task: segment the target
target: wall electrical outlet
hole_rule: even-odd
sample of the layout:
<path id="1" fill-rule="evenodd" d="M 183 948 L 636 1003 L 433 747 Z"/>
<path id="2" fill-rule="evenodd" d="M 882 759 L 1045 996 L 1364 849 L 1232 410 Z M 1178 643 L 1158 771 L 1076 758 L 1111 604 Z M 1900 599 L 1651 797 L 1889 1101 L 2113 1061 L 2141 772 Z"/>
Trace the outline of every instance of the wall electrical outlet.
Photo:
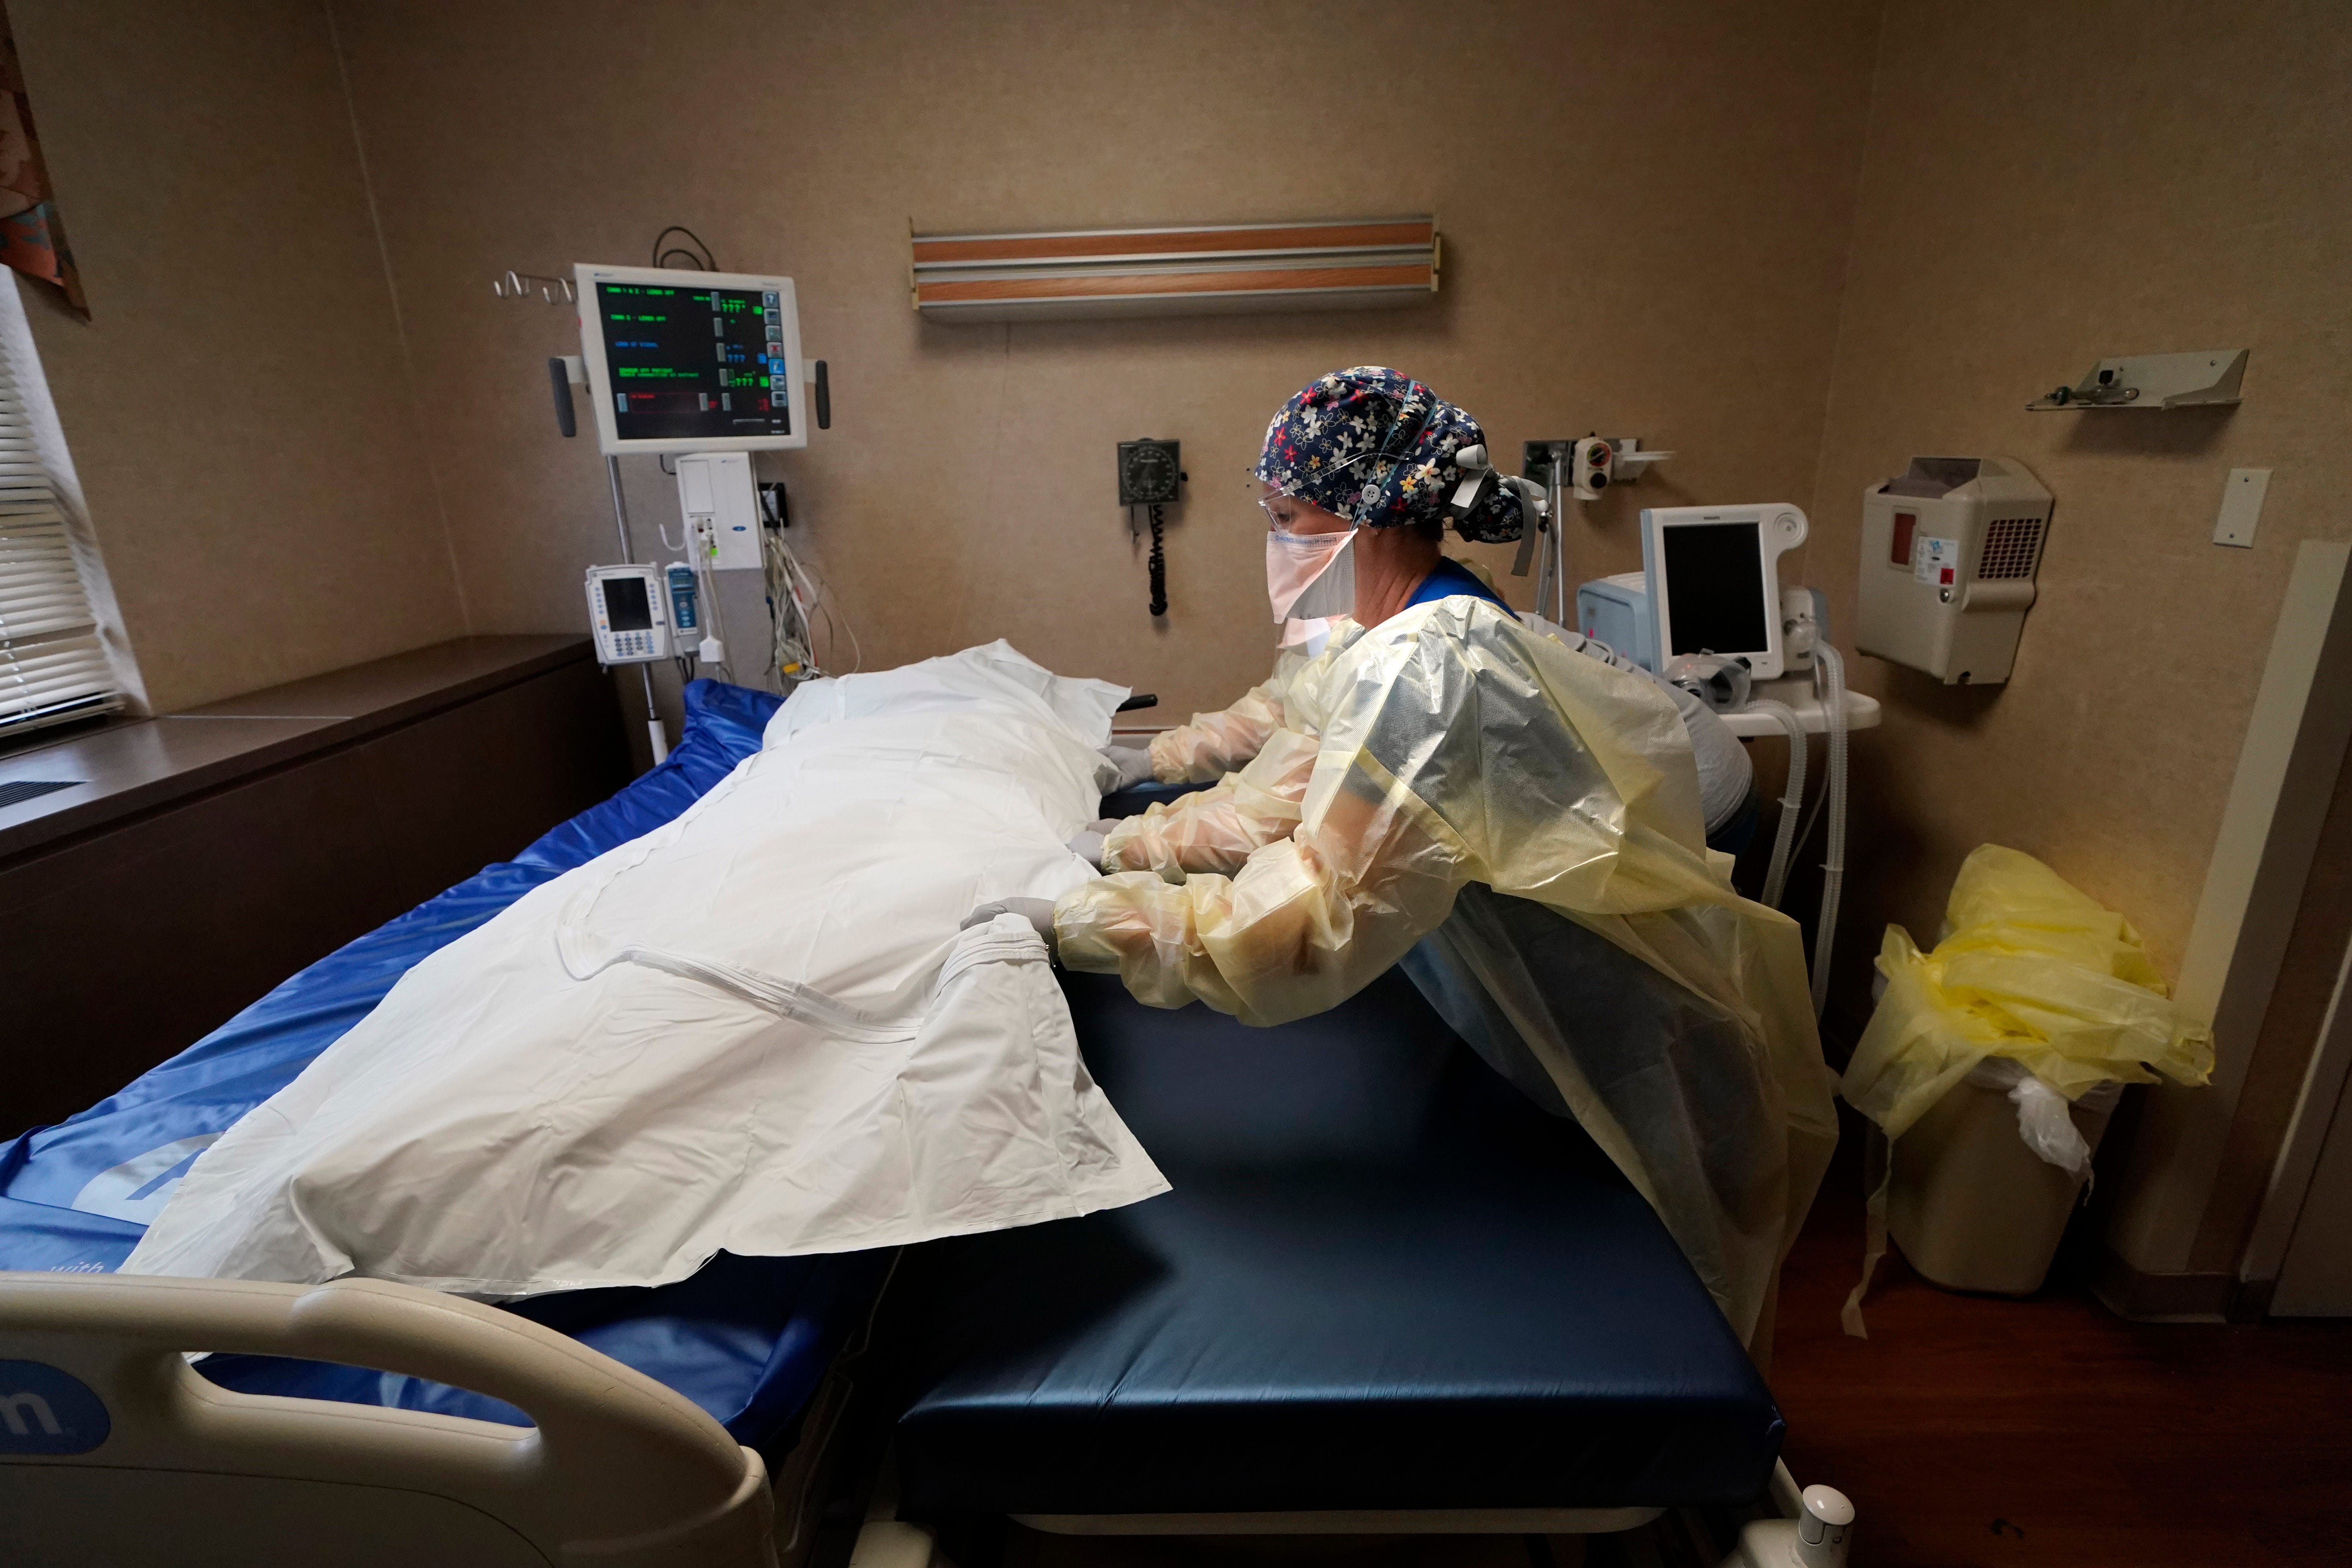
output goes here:
<path id="1" fill-rule="evenodd" d="M 2212 536 L 2214 544 L 2252 549 L 2272 471 L 2266 468 L 2241 468 L 2231 470 Z"/>

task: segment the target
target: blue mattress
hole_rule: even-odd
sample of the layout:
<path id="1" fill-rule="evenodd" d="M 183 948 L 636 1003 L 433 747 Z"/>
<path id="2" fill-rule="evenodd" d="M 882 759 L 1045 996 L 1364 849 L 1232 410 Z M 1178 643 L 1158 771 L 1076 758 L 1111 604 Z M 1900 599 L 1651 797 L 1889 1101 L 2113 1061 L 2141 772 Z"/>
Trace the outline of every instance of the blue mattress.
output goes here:
<path id="1" fill-rule="evenodd" d="M 1766 1489 L 1783 1430 L 1769 1390 L 1662 1223 L 1577 1125 L 1538 1110 L 1456 1038 L 1398 970 L 1335 1010 L 1274 1029 L 1252 1029 L 1196 1005 L 1168 1013 L 1141 1007 L 1113 977 L 1071 973 L 1064 982 L 1090 1069 L 1174 1186 L 1170 1194 L 1077 1219 L 933 1244 L 908 1254 L 887 1343 L 906 1363 L 894 1435 L 905 1516 L 1224 1512 L 1303 1510 L 1601 1508 L 1748 1502 Z"/>
<path id="2" fill-rule="evenodd" d="M 200 1149 L 278 1089 L 373 1009 L 402 974 L 425 956 L 483 923 L 531 889 L 677 816 L 758 748 L 777 697 L 700 679 L 687 688 L 685 733 L 667 759 L 611 798 L 548 832 L 510 862 L 499 863 L 303 970 L 204 1039 L 67 1123 L 26 1133 L 0 1150 L 0 1268 L 110 1273 L 124 1259 Z M 887 1252 L 760 1259 L 721 1255 L 693 1278 L 664 1288 L 591 1290 L 535 1299 L 511 1310 L 572 1336 L 687 1394 L 746 1444 L 763 1445 L 785 1431 L 880 1285 Z M 216 1354 L 197 1365 L 211 1381 L 247 1392 L 329 1398 L 529 1424 L 519 1410 L 486 1396 L 395 1374 L 277 1358 Z"/>

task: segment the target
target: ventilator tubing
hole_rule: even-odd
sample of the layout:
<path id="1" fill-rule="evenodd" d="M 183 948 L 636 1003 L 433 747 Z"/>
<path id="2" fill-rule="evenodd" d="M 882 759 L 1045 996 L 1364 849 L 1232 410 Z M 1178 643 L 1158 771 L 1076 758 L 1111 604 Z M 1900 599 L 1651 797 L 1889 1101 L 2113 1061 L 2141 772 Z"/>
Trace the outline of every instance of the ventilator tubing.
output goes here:
<path id="1" fill-rule="evenodd" d="M 1846 799 L 1848 732 L 1844 701 L 1845 687 L 1842 658 L 1834 647 L 1824 638 L 1816 648 L 1816 684 L 1828 718 L 1827 843 L 1811 972 L 1811 998 L 1814 1016 L 1818 1020 L 1825 1006 L 1844 863 L 1847 821 Z"/>
<path id="2" fill-rule="evenodd" d="M 1795 712 L 1784 704 L 1773 700 L 1754 700 L 1748 706 L 1774 719 L 1788 734 L 1789 759 L 1774 846 L 1760 900 L 1768 907 L 1779 909 L 1801 815 L 1808 763 L 1808 738 Z"/>

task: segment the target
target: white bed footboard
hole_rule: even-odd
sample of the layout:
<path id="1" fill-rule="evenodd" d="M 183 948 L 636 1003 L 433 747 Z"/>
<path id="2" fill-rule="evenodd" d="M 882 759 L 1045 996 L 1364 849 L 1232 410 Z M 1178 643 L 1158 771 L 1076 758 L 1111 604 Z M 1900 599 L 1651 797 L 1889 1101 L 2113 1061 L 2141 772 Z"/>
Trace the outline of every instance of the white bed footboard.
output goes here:
<path id="1" fill-rule="evenodd" d="M 570 1339 L 509 1313 L 421 1289 L 367 1279 L 310 1288 L 248 1281 L 0 1272 L 0 1558 L 13 1563 L 335 1564 L 609 1564 L 613 1568 L 761 1568 L 773 1563 L 772 1502 L 762 1461 L 681 1394 Z M 206 1382 L 184 1359 L 192 1351 L 247 1352 L 337 1362 L 443 1382 L 509 1402 L 537 1423 L 530 1428 L 373 1406 L 236 1394 Z"/>

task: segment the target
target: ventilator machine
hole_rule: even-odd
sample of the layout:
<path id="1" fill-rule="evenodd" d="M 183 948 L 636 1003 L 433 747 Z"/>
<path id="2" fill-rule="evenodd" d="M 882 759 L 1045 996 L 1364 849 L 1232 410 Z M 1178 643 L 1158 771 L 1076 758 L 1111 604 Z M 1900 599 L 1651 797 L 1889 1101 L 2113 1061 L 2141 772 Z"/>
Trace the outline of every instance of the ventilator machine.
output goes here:
<path id="1" fill-rule="evenodd" d="M 1826 600 L 1820 591 L 1780 583 L 1779 559 L 1808 538 L 1806 515 L 1791 504 L 1650 509 L 1641 511 L 1643 570 L 1586 582 L 1577 592 L 1577 624 L 1582 634 L 1698 695 L 1744 734 L 1762 733 L 1766 721 L 1786 731 L 1790 746 L 1787 787 L 1761 900 L 1778 908 L 1793 851 L 1806 775 L 1805 733 L 1818 730 L 1829 734 L 1828 846 L 1811 979 L 1817 1013 L 1823 1004 L 1843 865 L 1847 731 L 1877 723 L 1877 701 L 1845 689 L 1843 665 L 1827 633 Z M 2053 498 L 2017 459 L 1990 457 L 1914 457 L 1907 470 L 1864 491 L 1855 645 L 1859 650 L 1957 685 L 2006 682 L 2034 588 Z"/>
<path id="2" fill-rule="evenodd" d="M 1807 770 L 1807 733 L 1822 731 L 1829 736 L 1828 777 L 1822 808 L 1828 819 L 1823 882 L 1811 972 L 1815 1012 L 1823 1007 L 1843 870 L 1848 731 L 1877 722 L 1877 702 L 1845 689 L 1843 662 L 1827 634 L 1825 600 L 1817 590 L 1780 583 L 1780 557 L 1806 542 L 1811 527 L 1802 510 L 1788 502 L 1644 510 L 1640 514 L 1643 570 L 1586 582 L 1576 594 L 1577 627 L 1582 635 L 1696 695 L 1746 738 L 1780 729 L 1790 740 L 1790 759 L 1773 850 L 1761 891 L 1761 902 L 1779 907 L 1799 834 Z"/>

